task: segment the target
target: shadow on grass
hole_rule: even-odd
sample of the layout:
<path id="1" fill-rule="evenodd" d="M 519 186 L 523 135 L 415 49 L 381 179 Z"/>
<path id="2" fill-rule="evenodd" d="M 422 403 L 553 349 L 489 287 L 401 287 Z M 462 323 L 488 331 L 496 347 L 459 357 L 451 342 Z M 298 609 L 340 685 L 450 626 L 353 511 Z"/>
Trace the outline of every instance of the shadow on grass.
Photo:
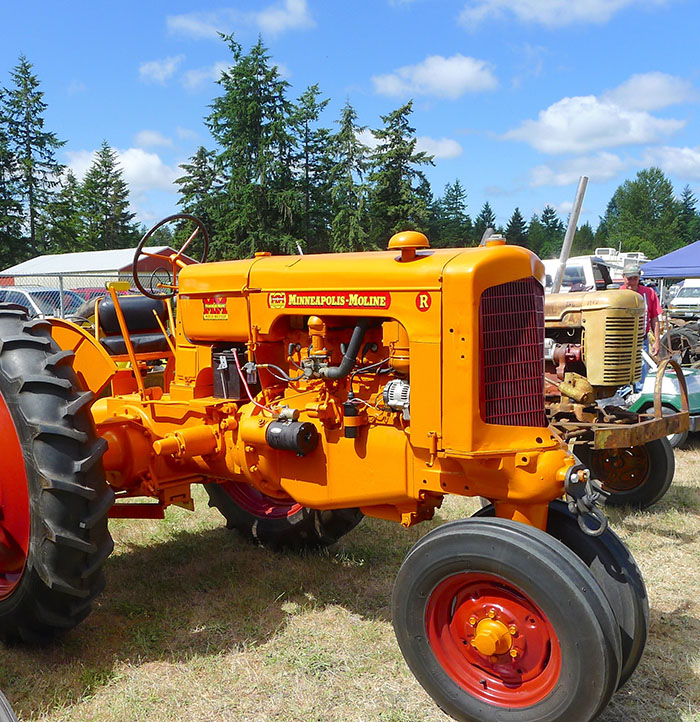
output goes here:
<path id="1" fill-rule="evenodd" d="M 404 555 L 417 539 L 441 521 L 437 520 L 407 531 L 388 523 L 368 519 L 331 550 L 302 554 L 282 553 L 255 547 L 226 529 L 172 533 L 168 541 L 128 547 L 124 544 L 106 564 L 107 587 L 91 616 L 84 623 L 48 648 L 0 648 L 0 683 L 21 719 L 41 717 L 84 700 L 122 673 L 124 666 L 161 661 L 176 663 L 203 656 L 239 651 L 265 643 L 284 627 L 289 617 L 284 605 L 316 610 L 336 604 L 367 619 L 390 622 L 390 599 L 393 582 Z M 700 621 L 680 609 L 678 615 L 653 614 L 651 639 L 639 670 L 602 719 L 608 722 L 636 719 L 680 722 L 682 717 L 665 706 L 664 699 L 675 699 L 695 682 L 688 660 L 688 640 L 700 638 Z M 657 659 L 674 659 L 672 678 L 659 677 Z M 638 700 L 645 700 L 645 710 L 660 710 L 657 716 L 638 715 Z M 674 689 L 673 697 L 659 695 L 659 684 Z"/>

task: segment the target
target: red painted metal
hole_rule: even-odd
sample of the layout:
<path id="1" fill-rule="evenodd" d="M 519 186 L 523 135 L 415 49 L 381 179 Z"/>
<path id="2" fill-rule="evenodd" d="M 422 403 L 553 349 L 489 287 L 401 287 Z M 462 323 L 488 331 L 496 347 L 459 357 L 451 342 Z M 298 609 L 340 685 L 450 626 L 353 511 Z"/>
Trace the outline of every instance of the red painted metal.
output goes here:
<path id="1" fill-rule="evenodd" d="M 452 575 L 443 580 L 431 593 L 426 609 L 425 623 L 428 642 L 438 662 L 449 677 L 469 694 L 491 705 L 507 708 L 521 708 L 535 704 L 551 693 L 559 680 L 562 664 L 560 645 L 556 633 L 545 614 L 518 588 L 499 577 L 483 573 L 471 572 Z M 511 649 L 503 654 L 486 657 L 472 646 L 478 622 L 493 617 L 509 628 L 514 627 Z M 517 656 L 510 656 L 513 649 Z"/>
<path id="2" fill-rule="evenodd" d="M 3 441 L 3 467 L 0 473 L 0 600 L 10 596 L 22 577 L 29 549 L 30 531 L 30 512 L 28 483 L 21 443 L 13 420 L 4 398 L 0 394 L 0 435 Z"/>
<path id="3" fill-rule="evenodd" d="M 480 302 L 480 331 L 481 335 L 480 372 L 482 418 L 485 422 L 498 425 L 546 427 L 544 396 L 544 291 L 541 284 L 534 278 L 530 277 L 491 287 L 483 293 Z"/>
<path id="4" fill-rule="evenodd" d="M 289 517 L 301 510 L 303 506 L 289 497 L 281 498 L 268 496 L 262 493 L 249 484 L 237 482 L 227 482 L 221 485 L 226 493 L 244 510 L 255 516 L 270 519 L 280 519 Z"/>

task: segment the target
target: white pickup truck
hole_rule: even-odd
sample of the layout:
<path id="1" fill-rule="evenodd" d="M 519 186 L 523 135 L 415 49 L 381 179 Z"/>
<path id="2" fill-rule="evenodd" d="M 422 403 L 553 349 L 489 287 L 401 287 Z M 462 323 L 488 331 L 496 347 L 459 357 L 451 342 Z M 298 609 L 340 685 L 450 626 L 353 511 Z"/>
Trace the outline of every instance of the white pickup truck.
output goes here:
<path id="1" fill-rule="evenodd" d="M 561 285 L 560 292 L 566 292 L 604 290 L 613 284 L 609 268 L 603 259 L 595 256 L 575 256 L 568 259 Z M 546 292 L 551 292 L 552 287 L 559 264 L 559 259 L 548 259 L 543 261 L 546 275 Z"/>

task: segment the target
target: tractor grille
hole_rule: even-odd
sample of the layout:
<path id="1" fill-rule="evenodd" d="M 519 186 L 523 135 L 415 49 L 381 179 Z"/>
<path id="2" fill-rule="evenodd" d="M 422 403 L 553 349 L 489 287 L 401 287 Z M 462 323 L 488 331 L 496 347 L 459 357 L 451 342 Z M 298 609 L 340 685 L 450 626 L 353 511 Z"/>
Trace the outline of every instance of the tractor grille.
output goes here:
<path id="1" fill-rule="evenodd" d="M 481 411 L 483 420 L 487 423 L 500 425 L 546 427 L 544 400 L 544 290 L 533 276 L 491 287 L 482 294 L 480 304 L 481 354 Z"/>
<path id="2" fill-rule="evenodd" d="M 605 344 L 603 382 L 607 385 L 625 385 L 636 379 L 640 378 L 642 342 L 644 337 L 644 330 L 645 318 L 643 314 L 639 318 L 627 317 L 607 317 L 605 321 Z"/>

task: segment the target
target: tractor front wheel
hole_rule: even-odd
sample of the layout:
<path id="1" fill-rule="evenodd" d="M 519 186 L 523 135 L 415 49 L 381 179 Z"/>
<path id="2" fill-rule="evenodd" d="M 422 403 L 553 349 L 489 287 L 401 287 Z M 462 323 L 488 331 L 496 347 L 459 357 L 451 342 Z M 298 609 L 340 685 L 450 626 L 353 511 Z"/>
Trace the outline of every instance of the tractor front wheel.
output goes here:
<path id="1" fill-rule="evenodd" d="M 576 448 L 576 452 L 589 467 L 594 478 L 600 482 L 604 491 L 609 495 L 606 503 L 612 506 L 647 508 L 659 501 L 669 489 L 675 472 L 675 459 L 673 449 L 667 438 L 663 437 L 639 446 L 619 449 L 600 449 Z"/>
<path id="2" fill-rule="evenodd" d="M 641 658 L 646 642 L 649 623 L 649 607 L 646 589 L 641 573 L 632 555 L 622 540 L 608 527 L 601 536 L 595 537 L 585 534 L 580 527 L 576 518 L 569 510 L 567 504 L 560 500 L 553 500 L 549 506 L 547 533 L 560 541 L 577 555 L 589 569 L 605 593 L 617 620 L 621 638 L 622 652 L 622 667 L 618 689 L 626 682 L 635 670 Z M 493 517 L 495 512 L 492 504 L 475 512 L 474 517 Z"/>
<path id="3" fill-rule="evenodd" d="M 60 350 L 51 338 L 49 322 L 29 319 L 20 307 L 0 306 L 0 431 L 3 447 L 3 468 L 0 474 L 0 639 L 43 642 L 76 625 L 89 613 L 92 601 L 103 588 L 102 564 L 113 549 L 106 518 L 114 496 L 106 485 L 101 459 L 107 444 L 97 437 L 89 408 L 94 394 L 80 390 L 72 366 L 73 352 Z"/>
<path id="4" fill-rule="evenodd" d="M 403 656 L 420 683 L 446 713 L 463 722 L 538 722 L 557 720 L 590 722 L 603 710 L 618 685 L 621 666 L 621 643 L 618 625 L 604 591 L 584 563 L 563 544 L 542 531 L 517 522 L 502 519 L 474 518 L 448 523 L 428 533 L 410 550 L 397 575 L 392 600 L 393 625 Z"/>
<path id="5" fill-rule="evenodd" d="M 247 483 L 228 481 L 227 482 L 206 484 L 205 488 L 210 498 L 209 505 L 217 508 L 226 519 L 228 528 L 237 530 L 246 537 L 257 543 L 275 548 L 304 548 L 329 546 L 353 529 L 364 516 L 359 509 L 318 510 L 305 507 L 288 497 L 272 497 L 262 493 Z"/>

